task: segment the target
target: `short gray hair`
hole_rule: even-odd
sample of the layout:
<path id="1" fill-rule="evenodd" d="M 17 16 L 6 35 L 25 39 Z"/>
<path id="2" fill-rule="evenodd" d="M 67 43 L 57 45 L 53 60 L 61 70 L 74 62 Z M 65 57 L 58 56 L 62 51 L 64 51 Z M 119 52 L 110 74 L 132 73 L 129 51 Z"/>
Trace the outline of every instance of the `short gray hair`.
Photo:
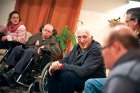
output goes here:
<path id="1" fill-rule="evenodd" d="M 84 32 L 88 34 L 90 36 L 88 37 L 93 37 L 92 32 L 91 34 L 92 31 L 90 29 L 83 27 L 81 28 L 80 28 L 77 30 L 75 34 L 76 34 L 77 37 L 78 35 L 78 33 Z"/>

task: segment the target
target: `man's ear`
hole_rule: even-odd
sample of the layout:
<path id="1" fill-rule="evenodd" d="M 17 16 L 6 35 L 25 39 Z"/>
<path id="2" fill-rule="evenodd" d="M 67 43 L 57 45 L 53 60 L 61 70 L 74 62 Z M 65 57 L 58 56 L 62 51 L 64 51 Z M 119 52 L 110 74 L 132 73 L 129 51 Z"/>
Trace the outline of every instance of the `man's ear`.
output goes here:
<path id="1" fill-rule="evenodd" d="M 115 51 L 116 49 L 116 53 L 118 53 L 118 54 L 122 52 L 123 53 L 127 51 L 127 50 L 124 46 L 123 44 L 122 46 L 122 43 L 118 41 L 114 42 L 114 48 L 116 48 Z"/>
<path id="2" fill-rule="evenodd" d="M 138 24 L 138 19 L 135 19 L 134 21 L 134 25 L 137 26 Z"/>
<path id="3" fill-rule="evenodd" d="M 112 44 L 113 48 L 113 49 L 115 52 L 116 53 L 120 51 L 124 48 L 122 44 L 118 41 L 116 41 Z"/>

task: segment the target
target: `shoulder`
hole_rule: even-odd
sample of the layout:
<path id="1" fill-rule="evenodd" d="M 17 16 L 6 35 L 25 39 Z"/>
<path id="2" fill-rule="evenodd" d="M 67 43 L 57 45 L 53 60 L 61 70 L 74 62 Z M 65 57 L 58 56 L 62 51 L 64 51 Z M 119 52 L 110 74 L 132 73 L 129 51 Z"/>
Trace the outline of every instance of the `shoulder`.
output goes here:
<path id="1" fill-rule="evenodd" d="M 53 42 L 56 42 L 57 40 L 55 36 L 52 36 L 47 39 Z"/>
<path id="2" fill-rule="evenodd" d="M 129 72 L 132 74 L 129 74 L 129 77 L 132 77 L 133 80 L 138 81 L 139 81 L 140 84 L 140 61 L 136 61 L 138 62 L 134 64 L 136 65 L 133 66 L 131 71 Z"/>
<path id="3" fill-rule="evenodd" d="M 128 78 L 129 79 L 138 82 L 136 81 L 140 81 L 140 62 L 136 60 L 131 60 L 131 61 L 121 64 L 115 67 L 111 72 L 110 77 L 109 75 L 110 78 L 118 76 L 122 76 Z"/>
<path id="4" fill-rule="evenodd" d="M 135 86 L 134 82 L 130 81 L 131 80 L 124 78 L 126 77 L 119 76 L 115 76 L 117 77 L 114 77 L 110 79 L 108 79 L 106 84 L 104 88 L 104 92 L 102 93 L 135 93 L 135 89 L 136 91 Z"/>
<path id="5" fill-rule="evenodd" d="M 94 54 L 95 52 L 101 54 L 101 44 L 99 42 L 95 41 L 93 41 L 90 48 L 89 47 L 89 51 L 93 52 Z"/>
<path id="6" fill-rule="evenodd" d="M 91 46 L 93 49 L 96 48 L 101 48 L 101 44 L 97 41 L 93 40 Z"/>

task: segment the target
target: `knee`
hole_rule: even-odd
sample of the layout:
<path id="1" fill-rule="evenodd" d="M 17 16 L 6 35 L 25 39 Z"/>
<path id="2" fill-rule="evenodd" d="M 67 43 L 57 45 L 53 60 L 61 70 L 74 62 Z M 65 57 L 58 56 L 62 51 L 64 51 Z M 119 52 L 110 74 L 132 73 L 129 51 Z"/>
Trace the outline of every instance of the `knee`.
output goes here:
<path id="1" fill-rule="evenodd" d="M 20 46 L 18 46 L 14 48 L 13 47 L 12 52 L 15 53 L 15 52 L 18 53 L 22 51 L 22 47 Z"/>
<path id="2" fill-rule="evenodd" d="M 22 46 L 17 46 L 12 50 L 21 50 L 22 48 Z"/>
<path id="3" fill-rule="evenodd" d="M 85 83 L 85 87 L 91 87 L 92 83 L 96 82 L 92 79 L 88 79 Z"/>
<path id="4" fill-rule="evenodd" d="M 62 78 L 66 79 L 64 78 L 70 78 L 68 79 L 75 77 L 74 73 L 73 73 L 69 71 L 65 71 L 61 73 L 61 78 L 64 79 Z"/>
<path id="5" fill-rule="evenodd" d="M 35 49 L 31 48 L 29 48 L 24 51 L 29 54 L 32 53 L 30 54 L 36 53 Z"/>
<path id="6" fill-rule="evenodd" d="M 77 82 L 77 78 L 72 72 L 68 71 L 59 71 L 61 72 L 57 72 L 59 73 L 55 75 L 58 76 L 62 83 L 63 82 L 69 82 L 69 84 L 75 82 Z"/>
<path id="7" fill-rule="evenodd" d="M 90 79 L 85 82 L 85 88 L 89 88 L 94 89 L 101 91 L 105 83 L 106 79 L 107 78 L 97 78 L 93 79 Z"/>

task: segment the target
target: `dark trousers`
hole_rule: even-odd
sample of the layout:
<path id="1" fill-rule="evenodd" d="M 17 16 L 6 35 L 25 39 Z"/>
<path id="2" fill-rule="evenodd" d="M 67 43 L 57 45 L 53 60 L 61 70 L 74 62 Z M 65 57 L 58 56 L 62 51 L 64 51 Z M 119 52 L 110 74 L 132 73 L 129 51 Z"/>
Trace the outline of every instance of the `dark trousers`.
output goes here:
<path id="1" fill-rule="evenodd" d="M 9 49 L 9 45 L 3 41 L 1 39 L 0 41 L 0 49 Z"/>
<path id="2" fill-rule="evenodd" d="M 13 66 L 15 66 L 20 59 L 23 53 L 24 53 L 24 48 L 23 50 L 22 46 L 18 46 L 14 48 L 13 48 L 11 52 L 7 58 L 5 63 L 8 65 Z"/>
<path id="3" fill-rule="evenodd" d="M 25 45 L 21 43 L 16 41 L 4 41 L 0 40 L 0 49 L 8 49 L 13 48 L 20 45 Z"/>
<path id="4" fill-rule="evenodd" d="M 84 80 L 80 79 L 76 74 L 70 71 L 63 71 L 65 70 L 61 71 L 52 76 L 48 76 L 48 93 L 74 93 L 74 91 L 79 90 L 83 90 L 84 84 Z"/>
<path id="5" fill-rule="evenodd" d="M 33 48 L 29 48 L 25 49 L 21 46 L 18 46 L 14 48 L 9 56 L 6 61 L 6 64 L 14 66 L 15 70 L 15 72 L 20 73 L 22 72 L 24 68 L 28 63 L 33 56 L 33 55 L 37 54 L 35 49 Z"/>

